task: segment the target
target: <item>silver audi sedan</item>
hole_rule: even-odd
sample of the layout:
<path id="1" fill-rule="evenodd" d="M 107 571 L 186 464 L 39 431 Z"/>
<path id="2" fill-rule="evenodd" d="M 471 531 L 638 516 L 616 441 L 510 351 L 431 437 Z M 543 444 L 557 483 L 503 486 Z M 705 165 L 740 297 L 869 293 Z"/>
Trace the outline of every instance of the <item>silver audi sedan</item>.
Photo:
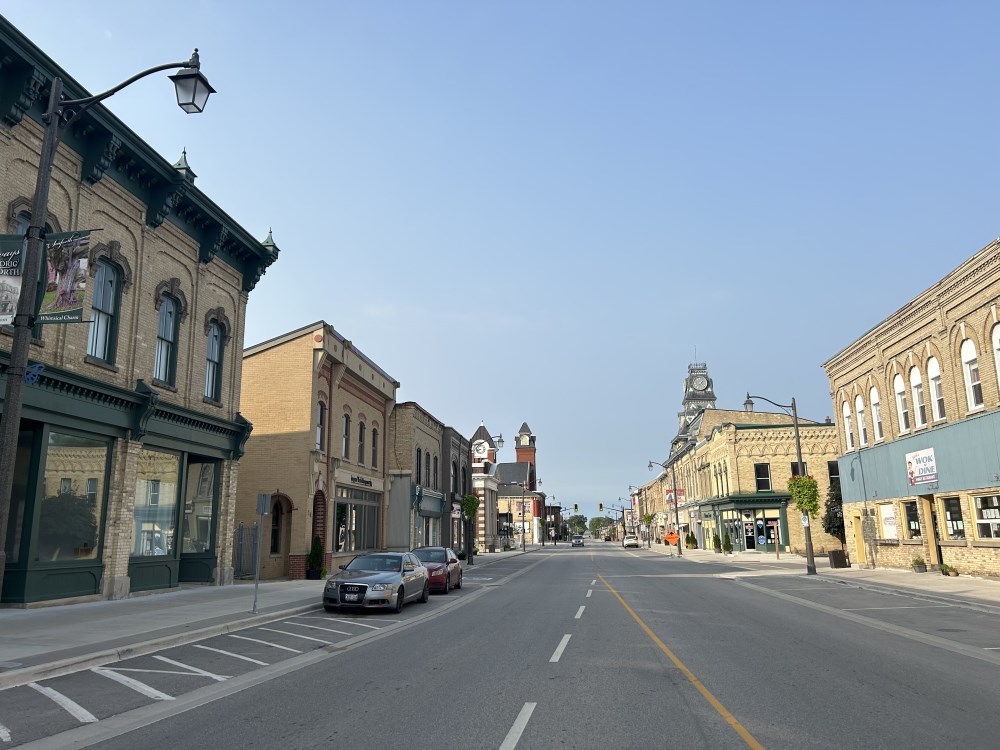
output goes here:
<path id="1" fill-rule="evenodd" d="M 410 552 L 372 552 L 357 556 L 346 565 L 341 565 L 339 571 L 327 579 L 323 594 L 323 606 L 328 611 L 345 608 L 391 609 L 398 613 L 407 601 L 418 600 L 425 604 L 429 598 L 429 574 L 422 562 Z"/>

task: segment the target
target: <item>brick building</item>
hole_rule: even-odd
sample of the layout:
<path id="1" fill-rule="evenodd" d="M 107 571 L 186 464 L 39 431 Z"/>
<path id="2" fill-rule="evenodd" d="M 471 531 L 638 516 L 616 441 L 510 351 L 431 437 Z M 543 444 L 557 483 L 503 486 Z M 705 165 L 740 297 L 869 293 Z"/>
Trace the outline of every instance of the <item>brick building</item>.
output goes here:
<path id="1" fill-rule="evenodd" d="M 908 568 L 918 556 L 934 567 L 947 563 L 961 572 L 1000 576 L 1000 369 L 1000 240 L 995 240 L 824 363 L 839 424 L 839 458 L 848 549 L 857 563 Z"/>
<path id="2" fill-rule="evenodd" d="M 106 109 L 98 104 L 81 115 L 59 145 L 53 171 L 45 232 L 97 229 L 80 263 L 86 294 L 83 308 L 88 324 L 37 325 L 28 357 L 45 367 L 37 381 L 26 385 L 7 537 L 4 541 L 8 556 L 1 601 L 18 604 L 77 598 L 124 598 L 132 592 L 174 588 L 181 582 L 227 583 L 232 580 L 231 539 L 238 461 L 251 427 L 239 414 L 241 355 L 247 297 L 279 251 L 272 241 L 255 239 L 195 186 L 195 175 L 183 156 L 175 165 L 162 158 Z M 62 78 L 67 98 L 90 94 L 0 16 L 0 200 L 5 234 L 23 234 L 29 223 L 43 132 L 41 123 L 53 77 Z M 0 395 L 7 383 L 12 329 L 0 326 Z"/>
<path id="3" fill-rule="evenodd" d="M 312 539 L 320 537 L 327 571 L 364 550 L 383 548 L 386 544 L 384 521 L 388 507 L 387 428 L 399 384 L 329 324 L 321 321 L 247 348 L 243 353 L 242 388 L 242 412 L 253 425 L 253 433 L 246 445 L 237 502 L 237 521 L 251 528 L 257 521 L 257 494 L 270 494 L 270 513 L 265 519 L 264 548 L 261 557 L 262 578 L 304 578 Z"/>

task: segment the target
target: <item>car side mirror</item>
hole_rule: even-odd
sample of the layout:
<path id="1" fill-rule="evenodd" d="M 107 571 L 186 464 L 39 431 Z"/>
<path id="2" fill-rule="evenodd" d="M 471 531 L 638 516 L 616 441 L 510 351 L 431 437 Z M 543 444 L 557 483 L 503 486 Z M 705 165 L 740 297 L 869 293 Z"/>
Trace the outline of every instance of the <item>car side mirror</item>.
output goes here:
<path id="1" fill-rule="evenodd" d="M 346 564 L 341 564 L 337 567 L 341 570 L 346 570 L 347 567 Z"/>

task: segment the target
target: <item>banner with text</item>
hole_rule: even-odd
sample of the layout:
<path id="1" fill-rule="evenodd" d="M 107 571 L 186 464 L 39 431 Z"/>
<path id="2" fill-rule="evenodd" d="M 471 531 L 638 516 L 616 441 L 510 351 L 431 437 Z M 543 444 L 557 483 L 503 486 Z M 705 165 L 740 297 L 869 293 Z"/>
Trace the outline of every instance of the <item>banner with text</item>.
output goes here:
<path id="1" fill-rule="evenodd" d="M 21 269 L 25 239 L 23 235 L 0 235 L 0 325 L 12 325 L 16 309 L 21 286 Z"/>
<path id="2" fill-rule="evenodd" d="M 45 239 L 46 280 L 38 318 L 42 324 L 79 322 L 83 321 L 88 274 L 90 230 L 48 234 Z"/>
<path id="3" fill-rule="evenodd" d="M 925 483 L 936 482 L 938 478 L 934 448 L 930 448 L 905 454 L 908 482 L 910 486 Z"/>

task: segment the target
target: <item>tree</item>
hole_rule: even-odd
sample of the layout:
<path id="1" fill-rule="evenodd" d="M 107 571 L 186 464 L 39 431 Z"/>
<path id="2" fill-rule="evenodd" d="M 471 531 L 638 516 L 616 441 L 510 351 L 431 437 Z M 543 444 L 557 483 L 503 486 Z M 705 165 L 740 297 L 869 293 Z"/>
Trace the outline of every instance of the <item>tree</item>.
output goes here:
<path id="1" fill-rule="evenodd" d="M 833 480 L 830 485 L 825 506 L 825 513 L 822 520 L 824 531 L 840 540 L 841 544 L 845 544 L 846 538 L 842 504 L 842 495 L 839 480 Z"/>
<path id="2" fill-rule="evenodd" d="M 589 530 L 592 536 L 596 538 L 603 536 L 604 530 L 611 527 L 613 525 L 613 521 L 610 517 L 599 516 L 598 517 L 594 517 L 589 520 Z"/>
<path id="3" fill-rule="evenodd" d="M 566 520 L 566 524 L 569 528 L 572 534 L 583 534 L 587 527 L 587 518 L 582 515 L 571 515 Z"/>
<path id="4" fill-rule="evenodd" d="M 473 553 L 472 536 L 474 520 L 480 504 L 479 498 L 471 493 L 463 497 L 461 502 L 463 513 L 465 518 L 466 534 L 466 553 L 470 560 Z"/>

